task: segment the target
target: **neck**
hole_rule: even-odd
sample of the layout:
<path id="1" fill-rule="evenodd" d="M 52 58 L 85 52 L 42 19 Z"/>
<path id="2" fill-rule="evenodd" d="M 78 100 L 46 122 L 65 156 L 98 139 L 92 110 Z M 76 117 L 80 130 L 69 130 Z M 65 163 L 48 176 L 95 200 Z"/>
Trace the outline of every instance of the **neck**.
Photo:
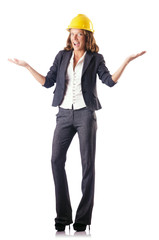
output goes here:
<path id="1" fill-rule="evenodd" d="M 75 51 L 74 49 L 74 54 L 75 58 L 80 59 L 83 55 L 85 52 L 85 50 Z"/>

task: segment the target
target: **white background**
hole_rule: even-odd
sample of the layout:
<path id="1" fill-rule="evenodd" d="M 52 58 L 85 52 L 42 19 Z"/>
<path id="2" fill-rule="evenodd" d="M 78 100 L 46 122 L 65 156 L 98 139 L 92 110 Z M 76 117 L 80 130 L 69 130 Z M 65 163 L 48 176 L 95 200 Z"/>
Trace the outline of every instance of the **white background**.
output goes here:
<path id="1" fill-rule="evenodd" d="M 123 239 L 159 239 L 159 155 L 158 151 L 159 129 L 158 125 L 159 119 L 158 110 L 159 96 L 158 61 L 159 43 L 158 28 L 158 0 L 136 0 L 131 1 L 121 0 L 94 1 L 90 0 L 70 1 L 36 0 L 2 0 L 0 6 L 0 116 L 0 239 L 7 240 L 12 239 L 21 240 L 36 239 L 51 240 L 62 235 L 56 235 L 54 227 L 55 208 L 54 189 L 50 162 L 52 138 L 55 125 L 56 108 L 51 107 L 53 88 L 45 89 L 32 77 L 28 71 L 7 61 L 8 58 L 17 58 L 26 60 L 29 64 L 42 74 L 46 75 L 56 55 L 65 45 L 68 33 L 65 29 L 73 18 L 79 13 L 85 14 L 92 20 L 95 30 L 95 38 L 106 61 L 107 66 L 112 75 L 128 55 L 146 50 L 146 54 L 130 63 L 120 79 L 118 84 L 112 88 L 105 86 L 98 79 L 98 95 L 103 107 L 97 114 L 98 122 L 96 165 L 96 180 L 95 203 L 90 234 L 87 228 L 86 235 L 74 234 L 72 227 L 70 234 L 66 228 L 65 236 L 75 238 L 87 236 L 93 239 L 104 239 L 108 240 Z M 66 165 L 68 176 L 72 206 L 74 215 L 81 196 L 80 186 L 81 176 L 81 170 L 78 140 L 76 136 L 68 152 L 68 160 Z"/>

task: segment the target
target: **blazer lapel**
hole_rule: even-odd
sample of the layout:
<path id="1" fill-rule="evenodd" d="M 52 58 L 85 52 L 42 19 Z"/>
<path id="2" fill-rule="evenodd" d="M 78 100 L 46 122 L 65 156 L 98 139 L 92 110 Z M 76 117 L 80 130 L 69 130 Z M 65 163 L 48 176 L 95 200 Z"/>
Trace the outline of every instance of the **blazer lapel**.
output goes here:
<path id="1" fill-rule="evenodd" d="M 69 62 L 69 61 L 72 55 L 72 51 L 67 51 L 69 52 L 65 52 L 63 56 L 63 58 L 61 63 L 62 69 L 62 71 L 65 77 L 66 74 L 66 72 Z"/>
<path id="2" fill-rule="evenodd" d="M 59 75 L 60 73 L 59 78 L 60 83 L 61 81 L 61 86 L 64 90 L 65 89 L 66 73 L 69 62 L 72 55 L 72 51 L 67 51 L 66 53 L 65 51 L 62 57 L 59 70 Z"/>
<path id="3" fill-rule="evenodd" d="M 61 68 L 62 72 L 62 74 L 65 82 L 65 78 L 68 65 L 73 52 L 72 49 L 71 51 L 65 52 L 62 59 L 61 65 L 62 69 Z M 87 69 L 92 58 L 93 58 L 93 54 L 91 52 L 87 52 L 85 57 L 82 73 L 82 77 L 83 75 Z"/>
<path id="4" fill-rule="evenodd" d="M 90 62 L 93 57 L 93 54 L 89 52 L 87 52 L 85 57 L 83 69 L 82 74 L 83 77 L 83 73 L 84 74 L 86 70 L 89 65 Z"/>

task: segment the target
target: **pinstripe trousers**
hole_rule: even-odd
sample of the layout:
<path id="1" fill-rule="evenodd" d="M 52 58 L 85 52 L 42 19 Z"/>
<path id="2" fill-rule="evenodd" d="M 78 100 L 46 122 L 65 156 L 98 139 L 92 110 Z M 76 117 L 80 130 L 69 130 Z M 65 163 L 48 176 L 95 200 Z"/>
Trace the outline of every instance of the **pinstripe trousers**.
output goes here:
<path id="1" fill-rule="evenodd" d="M 56 205 L 56 209 L 57 215 L 55 219 L 55 223 L 61 223 L 65 225 L 69 225 L 72 221 L 72 209 L 70 201 L 69 191 L 65 169 L 66 155 L 71 142 L 75 134 L 77 133 L 79 138 L 81 159 L 82 165 L 82 197 L 77 210 L 75 218 L 75 222 L 90 225 L 91 221 L 92 212 L 94 201 L 94 195 L 95 173 L 95 161 L 96 139 L 96 135 L 97 125 L 96 116 L 95 112 L 91 110 L 86 107 L 78 110 L 72 110 L 60 108 L 57 116 L 56 123 L 56 127 L 54 133 L 52 148 L 52 156 L 51 160 L 53 176 L 55 185 Z"/>

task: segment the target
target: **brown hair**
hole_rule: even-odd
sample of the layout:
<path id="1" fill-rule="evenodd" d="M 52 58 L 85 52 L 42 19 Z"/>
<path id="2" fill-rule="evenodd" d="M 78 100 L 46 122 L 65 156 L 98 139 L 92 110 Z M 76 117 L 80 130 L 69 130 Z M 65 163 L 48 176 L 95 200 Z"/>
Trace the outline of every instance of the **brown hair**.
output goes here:
<path id="1" fill-rule="evenodd" d="M 84 34 L 86 38 L 86 51 L 97 52 L 99 51 L 99 48 L 97 44 L 96 43 L 93 33 L 89 31 L 85 30 L 83 30 Z M 66 43 L 66 47 L 63 49 L 68 51 L 73 49 L 73 48 L 70 38 L 70 34 L 69 35 Z"/>

